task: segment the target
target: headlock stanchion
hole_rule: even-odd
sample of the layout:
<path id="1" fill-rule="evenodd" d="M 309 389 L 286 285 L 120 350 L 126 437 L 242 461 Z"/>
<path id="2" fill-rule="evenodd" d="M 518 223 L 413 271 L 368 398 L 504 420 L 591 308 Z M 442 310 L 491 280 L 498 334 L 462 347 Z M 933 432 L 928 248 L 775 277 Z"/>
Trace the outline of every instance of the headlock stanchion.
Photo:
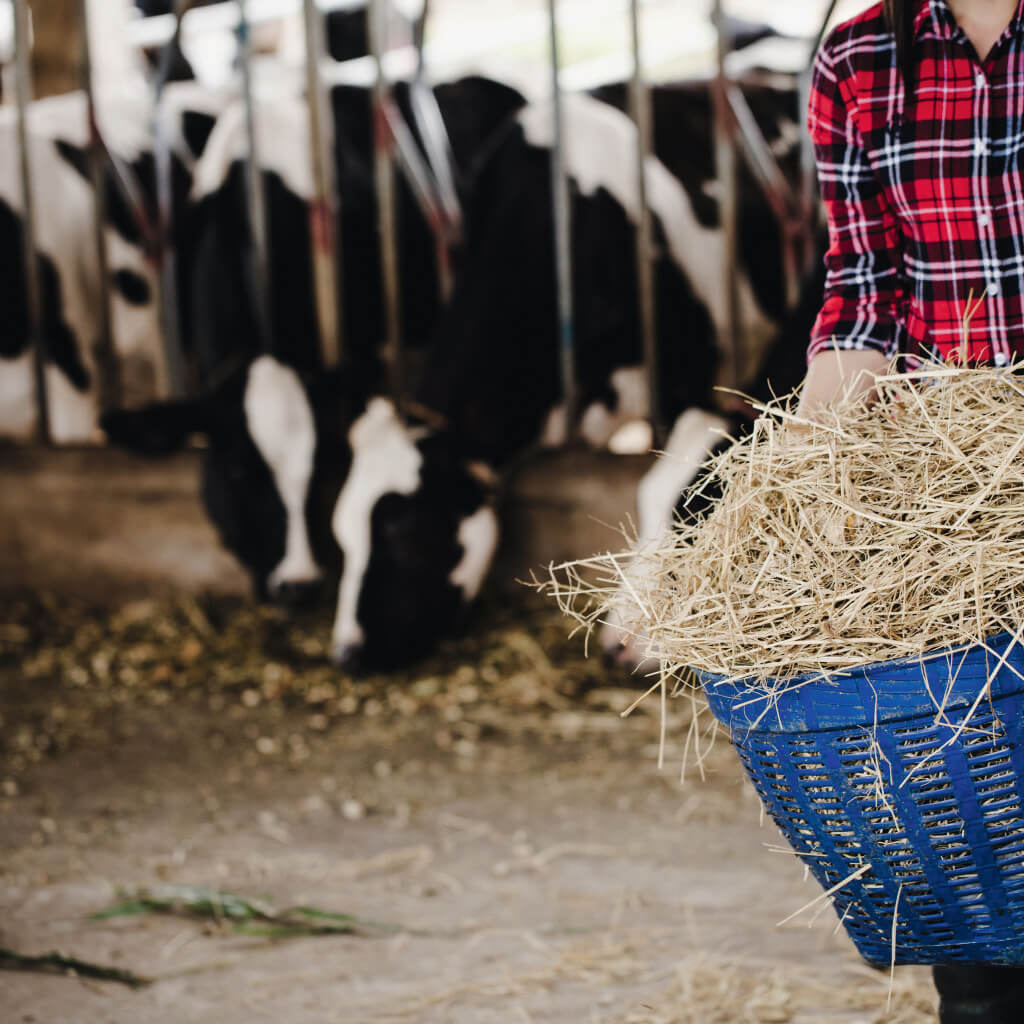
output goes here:
<path id="1" fill-rule="evenodd" d="M 569 189 L 565 155 L 565 142 L 559 74 L 560 65 L 557 32 L 557 0 L 548 0 L 550 31 L 550 60 L 551 66 L 553 143 L 551 164 L 552 196 L 556 265 L 559 351 L 563 398 L 568 438 L 575 435 L 578 402 L 575 356 L 574 318 L 572 294 L 572 278 Z"/>
<path id="2" fill-rule="evenodd" d="M 800 205 L 804 222 L 809 225 L 815 224 L 817 220 L 816 210 L 817 202 L 817 181 L 815 157 L 812 143 L 804 118 L 809 103 L 813 64 L 837 6 L 839 0 L 830 0 L 827 7 L 810 53 L 806 68 L 800 76 L 798 86 L 798 111 L 801 118 L 801 154 Z M 814 230 L 808 231 L 809 239 L 806 260 L 808 264 L 812 261 Z"/>
<path id="3" fill-rule="evenodd" d="M 313 174 L 314 194 L 310 209 L 311 240 L 316 304 L 319 327 L 321 360 L 325 367 L 338 366 L 343 353 L 343 283 L 338 234 L 340 230 L 339 202 L 335 168 L 330 98 L 321 73 L 321 65 L 326 55 L 324 12 L 318 9 L 316 0 L 303 0 L 305 48 L 306 96 L 309 112 L 311 159 Z"/>
<path id="4" fill-rule="evenodd" d="M 390 104 L 389 89 L 383 65 L 389 42 L 390 0 L 369 0 L 368 21 L 370 47 L 376 70 L 373 93 L 374 162 L 378 211 L 378 224 L 384 304 L 384 328 L 383 347 L 388 367 L 390 392 L 397 407 L 405 393 L 405 371 L 401 332 L 399 302 L 399 275 L 396 194 L 393 156 L 394 136 L 386 114 Z"/>
<path id="5" fill-rule="evenodd" d="M 741 389 L 745 382 L 745 357 L 739 323 L 739 311 L 737 269 L 738 247 L 738 173 L 734 135 L 729 124 L 728 83 L 725 64 L 726 56 L 731 49 L 731 34 L 721 0 L 714 0 L 713 17 L 717 35 L 717 72 L 712 86 L 715 162 L 719 186 L 720 219 L 723 237 L 722 285 L 726 298 L 726 317 L 720 346 L 727 355 L 727 383 L 732 389 Z"/>
<path id="6" fill-rule="evenodd" d="M 633 67 L 630 96 L 631 115 L 636 127 L 636 170 L 638 186 L 638 217 L 636 231 L 636 254 L 639 330 L 642 341 L 648 399 L 648 412 L 654 448 L 660 448 L 664 440 L 664 426 L 660 410 L 656 310 L 653 265 L 654 248 L 652 219 L 647 198 L 646 168 L 648 156 L 653 153 L 653 136 L 650 92 L 645 81 L 641 54 L 638 0 L 630 0 L 630 14 Z"/>
<path id="7" fill-rule="evenodd" d="M 248 145 L 245 164 L 246 189 L 251 237 L 250 262 L 250 283 L 262 349 L 267 350 L 271 347 L 272 327 L 269 280 L 269 237 L 262 171 L 260 165 L 252 75 L 252 41 L 247 9 L 249 0 L 238 0 L 238 17 L 237 28 L 238 52 Z"/>
<path id="8" fill-rule="evenodd" d="M 454 162 L 446 127 L 434 91 L 427 82 L 424 50 L 426 26 L 429 10 L 429 0 L 423 0 L 422 10 L 413 27 L 413 40 L 417 55 L 416 68 L 410 84 L 410 107 L 425 150 L 432 192 L 435 197 L 440 220 L 435 229 L 437 244 L 440 297 L 443 303 L 449 299 L 453 285 L 451 250 L 462 241 L 463 215 L 455 181 Z"/>
<path id="9" fill-rule="evenodd" d="M 92 77 L 92 66 L 88 9 L 88 0 L 78 0 L 81 41 L 82 65 L 81 71 L 87 106 L 88 128 L 88 161 L 93 197 L 94 240 L 97 263 L 97 275 L 100 328 L 96 339 L 85 339 L 85 343 L 91 343 L 96 372 L 99 409 L 105 411 L 118 407 L 121 403 L 121 380 L 119 363 L 114 345 L 106 230 L 107 213 L 104 181 L 105 159 L 100 137 Z"/>
<path id="10" fill-rule="evenodd" d="M 154 150 L 158 224 L 149 248 L 159 270 L 159 288 L 160 316 L 163 338 L 165 380 L 160 382 L 160 391 L 173 397 L 183 397 L 187 390 L 185 360 L 182 346 L 173 230 L 174 206 L 172 186 L 172 168 L 171 147 L 163 102 L 163 94 L 180 41 L 182 19 L 196 0 L 174 0 L 174 31 L 170 39 L 162 46 L 152 86 L 152 131 Z M 140 199 L 132 208 L 145 210 Z"/>
<path id="11" fill-rule="evenodd" d="M 26 293 L 26 325 L 32 345 L 37 419 L 36 435 L 39 443 L 48 444 L 52 441 L 45 369 L 48 356 L 44 327 L 41 286 L 36 248 L 33 187 L 28 136 L 27 112 L 32 98 L 32 82 L 30 68 L 30 41 L 28 0 L 15 0 L 14 9 L 15 71 L 17 118 L 23 210 L 23 253 Z"/>

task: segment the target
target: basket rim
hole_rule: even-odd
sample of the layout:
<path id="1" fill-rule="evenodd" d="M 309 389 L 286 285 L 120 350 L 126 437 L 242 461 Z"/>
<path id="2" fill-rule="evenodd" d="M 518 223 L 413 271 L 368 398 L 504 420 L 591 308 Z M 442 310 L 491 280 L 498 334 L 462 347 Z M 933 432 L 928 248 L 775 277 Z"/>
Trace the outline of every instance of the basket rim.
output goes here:
<path id="1" fill-rule="evenodd" d="M 784 680 L 772 677 L 784 690 L 814 683 L 825 684 L 851 677 L 856 673 L 871 670 L 895 669 L 912 664 L 924 664 L 941 658 L 966 652 L 976 648 L 981 649 L 1013 639 L 1015 635 L 1008 630 L 986 637 L 984 644 L 968 643 L 935 649 L 920 655 L 914 655 L 874 662 L 864 662 L 827 673 L 817 672 L 806 672 Z M 741 689 L 760 690 L 763 684 L 750 682 L 754 677 L 737 678 L 693 667 L 688 668 L 704 686 L 727 686 Z M 1024 634 L 1016 647 L 1024 654 Z"/>

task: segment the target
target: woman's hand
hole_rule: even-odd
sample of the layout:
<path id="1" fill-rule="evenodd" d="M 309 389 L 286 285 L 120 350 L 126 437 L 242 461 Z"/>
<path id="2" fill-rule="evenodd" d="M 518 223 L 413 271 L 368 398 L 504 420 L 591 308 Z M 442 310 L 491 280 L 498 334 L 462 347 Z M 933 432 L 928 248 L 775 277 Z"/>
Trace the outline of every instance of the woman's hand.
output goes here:
<path id="1" fill-rule="evenodd" d="M 873 386 L 875 375 L 885 372 L 889 361 L 883 353 L 875 349 L 854 350 L 850 349 L 829 349 L 818 353 L 810 360 L 797 410 L 797 416 L 813 419 L 817 412 L 841 399 L 854 397 L 867 391 Z"/>

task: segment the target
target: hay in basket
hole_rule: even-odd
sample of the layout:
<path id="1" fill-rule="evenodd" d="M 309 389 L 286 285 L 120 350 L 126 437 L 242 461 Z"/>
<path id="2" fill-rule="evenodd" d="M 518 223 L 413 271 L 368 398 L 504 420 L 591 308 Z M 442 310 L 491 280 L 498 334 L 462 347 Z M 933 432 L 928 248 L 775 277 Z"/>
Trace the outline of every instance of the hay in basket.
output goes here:
<path id="1" fill-rule="evenodd" d="M 724 497 L 693 522 L 681 523 L 650 547 L 553 566 L 540 586 L 588 630 L 613 614 L 646 638 L 648 654 L 660 662 L 662 679 L 683 678 L 688 667 L 773 688 L 799 675 L 820 674 L 982 641 L 1005 630 L 1017 635 L 1024 618 L 1024 378 L 1011 368 L 975 368 L 930 364 L 902 373 L 895 362 L 878 379 L 873 399 L 844 399 L 811 422 L 797 418 L 793 394 L 764 406 L 751 433 L 715 459 L 706 482 L 720 484 Z"/>
<path id="2" fill-rule="evenodd" d="M 830 901 L 861 954 L 872 964 L 989 963 L 1024 966 L 1024 686 L 1024 489 L 1024 381 L 1015 368 L 991 369 L 927 364 L 904 374 L 895 363 L 876 379 L 873 394 L 842 400 L 810 423 L 796 416 L 794 396 L 766 405 L 751 434 L 715 459 L 704 485 L 720 485 L 723 497 L 706 513 L 682 523 L 645 549 L 552 567 L 542 586 L 586 628 L 614 615 L 647 637 L 648 653 L 659 660 L 663 708 L 669 679 L 685 681 L 696 668 L 716 722 L 723 721 L 766 809 L 825 892 L 811 905 Z"/>

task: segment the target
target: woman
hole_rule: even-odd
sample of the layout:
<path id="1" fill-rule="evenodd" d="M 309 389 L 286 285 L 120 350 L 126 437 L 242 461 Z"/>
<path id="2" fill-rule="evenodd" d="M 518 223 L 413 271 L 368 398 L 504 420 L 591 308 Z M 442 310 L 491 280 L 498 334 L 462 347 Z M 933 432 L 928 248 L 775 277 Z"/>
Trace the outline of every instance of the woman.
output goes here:
<path id="1" fill-rule="evenodd" d="M 812 333 L 801 409 L 807 413 L 848 391 L 863 391 L 896 351 L 1004 365 L 1024 350 L 1024 0 L 887 0 L 834 30 L 817 55 L 808 116 L 830 231 L 824 304 Z M 1024 969 L 959 966 L 935 968 L 942 1024 L 1024 1022 Z M 964 312 L 981 298 L 964 344 Z"/>

